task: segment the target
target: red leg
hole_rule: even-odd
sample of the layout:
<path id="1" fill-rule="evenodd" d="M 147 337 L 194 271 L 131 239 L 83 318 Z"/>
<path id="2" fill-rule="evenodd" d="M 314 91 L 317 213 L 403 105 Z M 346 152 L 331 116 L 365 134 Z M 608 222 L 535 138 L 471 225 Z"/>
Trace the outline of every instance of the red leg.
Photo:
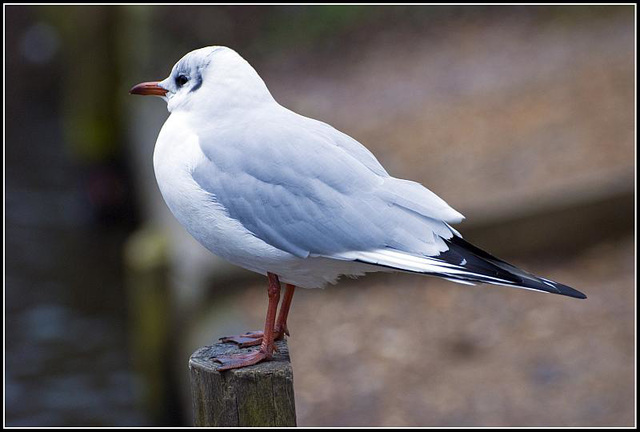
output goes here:
<path id="1" fill-rule="evenodd" d="M 290 284 L 286 284 L 285 291 L 280 309 L 274 330 L 274 340 L 279 340 L 283 339 L 285 334 L 289 337 L 289 332 L 287 326 L 287 319 L 291 304 L 293 295 L 295 290 L 295 286 Z M 237 343 L 241 348 L 259 345 L 262 343 L 263 335 L 264 335 L 262 331 L 251 331 L 238 336 L 233 336 L 220 338 L 220 342 L 230 342 Z"/>
<path id="2" fill-rule="evenodd" d="M 243 367 L 255 364 L 263 360 L 268 360 L 272 357 L 274 349 L 274 331 L 277 308 L 280 296 L 281 287 L 277 275 L 270 273 L 267 274 L 269 281 L 268 294 L 269 300 L 262 341 L 259 350 L 246 354 L 238 354 L 218 357 L 214 359 L 223 365 L 217 369 L 220 371 Z"/>
<path id="3" fill-rule="evenodd" d="M 278 317 L 275 327 L 276 337 L 278 340 L 283 338 L 285 334 L 288 336 L 290 335 L 287 326 L 287 321 L 288 315 L 292 301 L 293 295 L 295 290 L 295 286 L 291 284 L 286 284 L 282 303 L 280 307 L 280 311 Z"/>

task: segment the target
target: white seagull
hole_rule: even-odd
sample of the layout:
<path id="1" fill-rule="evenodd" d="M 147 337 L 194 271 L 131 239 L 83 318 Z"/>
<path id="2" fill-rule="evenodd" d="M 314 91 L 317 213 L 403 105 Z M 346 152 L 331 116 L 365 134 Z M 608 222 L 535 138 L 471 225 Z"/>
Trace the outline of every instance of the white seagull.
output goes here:
<path id="1" fill-rule="evenodd" d="M 160 96 L 166 101 L 170 114 L 157 139 L 153 160 L 155 173 L 160 190 L 170 210 L 191 235 L 210 251 L 234 264 L 267 276 L 269 303 L 264 331 L 221 339 L 244 346 L 260 345 L 260 349 L 244 354 L 219 357 L 220 370 L 244 367 L 272 357 L 275 341 L 288 333 L 286 321 L 295 287 L 318 288 L 337 281 L 341 275 L 356 276 L 375 271 L 402 271 L 441 277 L 462 284 L 488 283 L 583 298 L 584 294 L 565 285 L 527 273 L 466 242 L 452 226 L 465 218 L 435 194 L 419 183 L 390 176 L 373 154 L 356 140 L 322 122 L 302 116 L 278 104 L 254 68 L 231 48 L 212 46 L 190 52 L 175 64 L 168 78 L 158 82 L 146 82 L 131 88 L 131 94 Z M 281 281 L 286 284 L 284 297 L 277 317 Z"/>

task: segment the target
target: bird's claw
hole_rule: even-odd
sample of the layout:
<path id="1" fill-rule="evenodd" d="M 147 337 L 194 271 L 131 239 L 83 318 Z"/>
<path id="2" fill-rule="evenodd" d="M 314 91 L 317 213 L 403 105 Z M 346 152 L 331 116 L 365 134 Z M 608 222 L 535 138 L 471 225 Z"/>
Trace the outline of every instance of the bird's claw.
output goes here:
<path id="1" fill-rule="evenodd" d="M 240 335 L 238 336 L 232 336 L 219 338 L 220 342 L 227 343 L 233 343 L 237 344 L 239 348 L 246 348 L 261 345 L 263 339 L 262 335 L 253 337 L 247 337 L 244 335 Z M 273 349 L 276 353 L 278 350 L 277 346 L 274 345 Z M 279 340 L 282 338 L 275 338 L 275 340 Z"/>
<path id="2" fill-rule="evenodd" d="M 240 335 L 223 337 L 219 338 L 219 341 L 225 343 L 233 343 L 237 344 L 241 348 L 245 348 L 260 345 L 262 342 L 264 333 L 261 331 L 249 331 Z M 284 339 L 284 335 L 290 336 L 289 331 L 285 324 L 284 330 L 280 330 L 276 327 L 274 338 L 274 340 L 280 340 Z M 277 352 L 277 348 L 273 347 L 275 348 Z"/>
<path id="3" fill-rule="evenodd" d="M 241 348 L 253 346 L 260 345 L 263 337 L 262 332 L 248 332 L 242 335 L 225 337 L 219 338 L 220 342 L 226 343 L 230 342 L 235 343 Z"/>

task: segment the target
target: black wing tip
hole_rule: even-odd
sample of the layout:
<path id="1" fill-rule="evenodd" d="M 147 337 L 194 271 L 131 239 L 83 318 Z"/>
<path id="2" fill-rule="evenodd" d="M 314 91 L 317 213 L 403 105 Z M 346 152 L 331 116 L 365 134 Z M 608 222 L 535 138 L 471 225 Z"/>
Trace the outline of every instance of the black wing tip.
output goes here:
<path id="1" fill-rule="evenodd" d="M 559 292 L 557 294 L 568 296 L 573 298 L 582 299 L 587 299 L 587 296 L 583 293 L 577 290 L 572 288 L 565 285 L 559 284 L 556 283 L 556 288 L 557 288 Z"/>
<path id="2" fill-rule="evenodd" d="M 587 297 L 585 294 L 575 289 L 563 284 L 541 277 L 535 277 L 543 284 L 539 286 L 544 288 L 545 291 L 552 293 L 566 296 L 579 299 L 586 299 Z"/>
<path id="3" fill-rule="evenodd" d="M 587 299 L 585 294 L 573 288 L 551 280 L 530 274 L 492 255 L 459 237 L 453 237 L 447 241 L 450 246 L 455 245 L 457 252 L 461 254 L 468 251 L 486 263 L 490 264 L 506 273 L 496 274 L 491 276 L 504 277 L 505 282 L 518 286 L 579 299 Z M 468 257 L 468 255 L 461 255 Z"/>

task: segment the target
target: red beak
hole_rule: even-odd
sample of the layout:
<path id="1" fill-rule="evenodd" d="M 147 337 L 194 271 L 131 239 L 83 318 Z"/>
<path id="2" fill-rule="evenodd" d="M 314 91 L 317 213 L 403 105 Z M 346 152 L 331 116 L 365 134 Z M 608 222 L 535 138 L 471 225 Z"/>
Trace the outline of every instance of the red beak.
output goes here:
<path id="1" fill-rule="evenodd" d="M 165 96 L 168 91 L 165 89 L 159 86 L 159 82 L 146 82 L 135 85 L 129 92 L 130 94 L 141 95 L 148 95 Z"/>

